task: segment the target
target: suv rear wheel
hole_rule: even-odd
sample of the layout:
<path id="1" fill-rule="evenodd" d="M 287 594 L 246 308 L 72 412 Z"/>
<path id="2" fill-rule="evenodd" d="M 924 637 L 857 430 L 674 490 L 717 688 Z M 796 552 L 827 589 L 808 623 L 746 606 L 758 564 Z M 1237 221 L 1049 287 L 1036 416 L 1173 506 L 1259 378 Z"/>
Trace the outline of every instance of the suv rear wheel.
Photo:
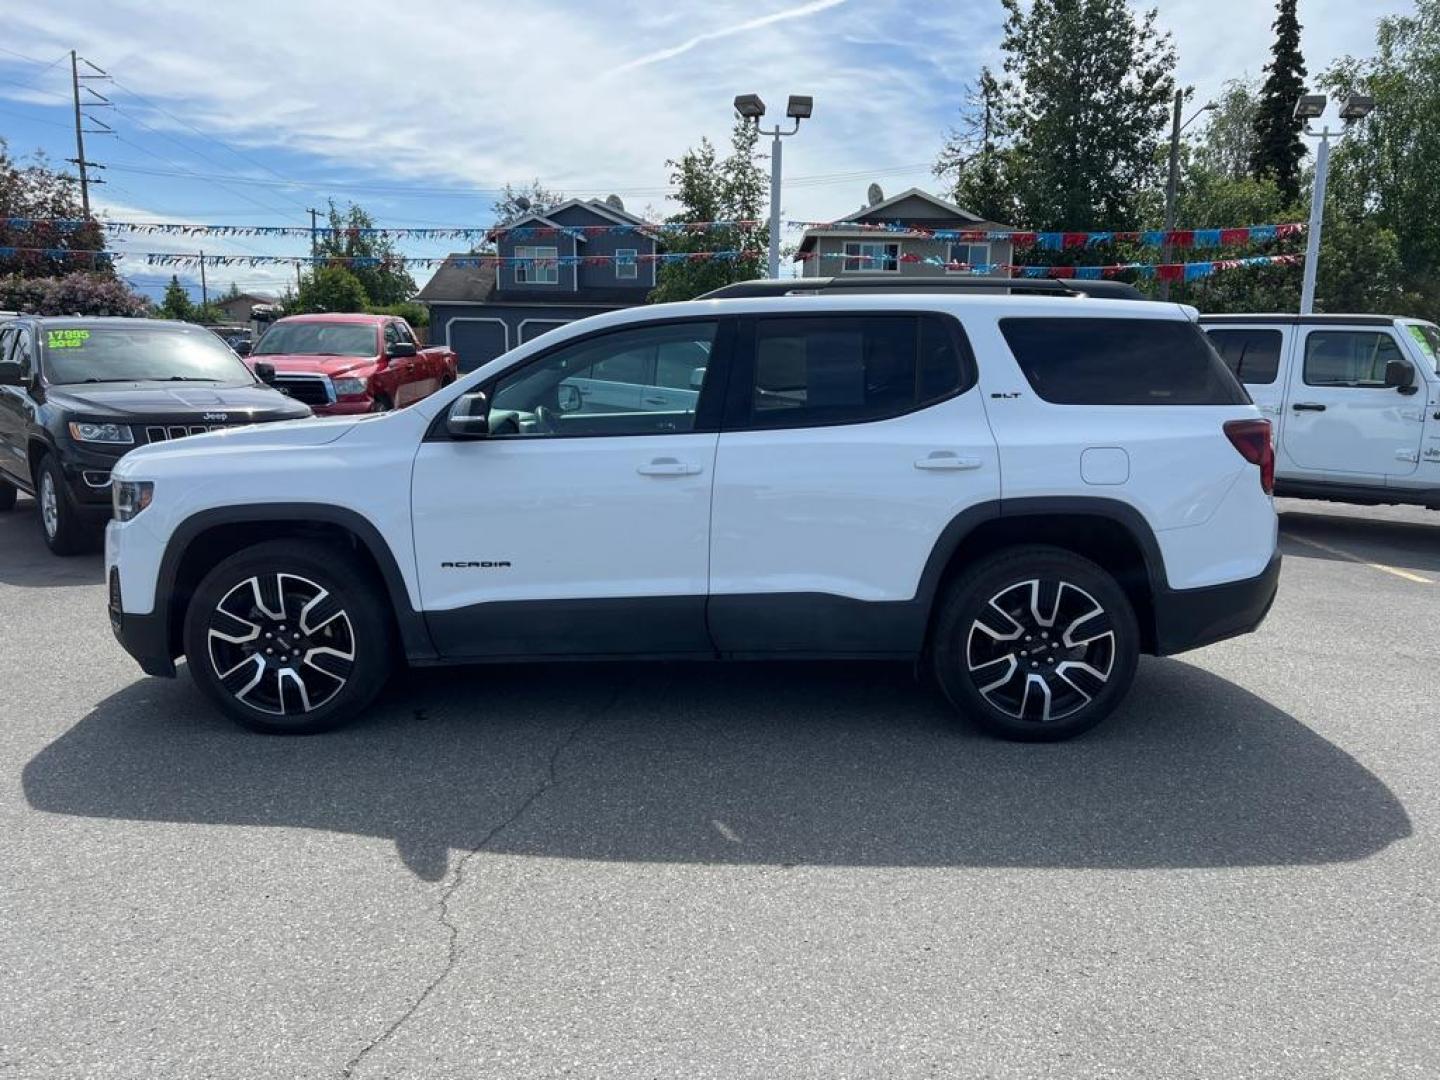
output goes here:
<path id="1" fill-rule="evenodd" d="M 256 731 L 280 734 L 306 734 L 331 729 L 353 719 L 379 693 L 393 665 L 393 641 L 383 595 L 370 581 L 374 574 L 342 549 L 305 541 L 281 540 L 262 543 L 225 559 L 203 579 L 190 601 L 184 628 L 185 653 L 192 679 L 233 720 Z"/>
<path id="2" fill-rule="evenodd" d="M 952 582 L 934 634 L 932 660 L 939 683 L 953 705 L 994 735 L 1020 741 L 1057 741 L 1088 731 L 1114 710 L 1128 690 L 1138 662 L 1139 636 L 1135 616 L 1124 591 L 1105 570 L 1079 555 L 1056 547 L 1030 546 L 1010 549 L 985 558 Z"/>

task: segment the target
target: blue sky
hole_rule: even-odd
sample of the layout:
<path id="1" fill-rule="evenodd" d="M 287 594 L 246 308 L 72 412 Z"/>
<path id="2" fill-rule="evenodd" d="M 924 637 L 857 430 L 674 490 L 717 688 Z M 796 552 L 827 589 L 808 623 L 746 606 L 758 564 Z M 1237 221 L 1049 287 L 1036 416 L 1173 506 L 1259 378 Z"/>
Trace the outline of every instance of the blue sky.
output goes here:
<path id="1" fill-rule="evenodd" d="M 485 225 L 496 187 L 537 178 L 574 196 L 619 193 L 633 212 L 668 213 L 666 162 L 705 135 L 724 142 L 734 94 L 755 91 L 779 112 L 788 93 L 813 94 L 816 116 L 785 146 L 785 217 L 822 220 L 855 209 L 872 179 L 889 191 L 937 186 L 928 166 L 981 64 L 997 62 L 1002 10 L 995 0 L 600 0 L 564 2 L 254 0 L 244 6 L 121 0 L 59 0 L 21 5 L 9 0 L 0 52 L 0 131 L 17 155 L 41 148 L 55 160 L 74 156 L 67 51 L 72 48 L 110 73 L 115 82 L 94 84 L 118 106 L 95 111 L 117 134 L 90 138 L 86 155 L 107 165 L 94 205 L 114 219 L 255 224 L 307 224 L 306 209 L 331 197 L 363 203 L 383 225 Z M 1161 23 L 1177 38 L 1181 78 L 1204 98 L 1228 78 L 1258 74 L 1268 55 L 1273 5 L 1266 0 L 1159 0 Z M 1371 52 L 1375 19 L 1411 7 L 1403 1 L 1300 0 L 1304 50 L 1313 75 L 1339 54 Z M 133 238 L 117 248 L 304 255 L 304 240 Z M 279 268 L 213 270 L 211 286 L 277 291 L 289 272 Z M 438 256 L 456 245 L 441 241 L 407 243 L 406 254 Z M 128 261 L 121 271 L 152 286 L 169 276 Z"/>

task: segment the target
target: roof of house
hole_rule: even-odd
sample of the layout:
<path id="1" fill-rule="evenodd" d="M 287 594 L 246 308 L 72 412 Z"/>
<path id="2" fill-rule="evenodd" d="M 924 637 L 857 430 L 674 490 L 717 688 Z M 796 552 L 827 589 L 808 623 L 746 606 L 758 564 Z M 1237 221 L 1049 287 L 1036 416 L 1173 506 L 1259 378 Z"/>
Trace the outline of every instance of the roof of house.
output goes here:
<path id="1" fill-rule="evenodd" d="M 809 250 L 819 236 L 838 236 L 851 237 L 885 235 L 882 231 L 860 228 L 860 222 L 909 199 L 919 199 L 933 206 L 936 212 L 933 216 L 908 219 L 927 228 L 955 227 L 946 222 L 957 222 L 962 227 L 989 230 L 1008 230 L 1009 226 L 989 221 L 931 193 L 912 187 L 898 194 L 861 208 L 827 225 L 807 229 L 800 243 L 797 254 Z M 894 235 L 902 237 L 906 234 L 897 231 Z M 902 222 L 907 219 L 888 219 Z"/>
<path id="2" fill-rule="evenodd" d="M 497 272 L 497 266 L 469 263 L 459 266 L 455 260 L 474 258 L 468 253 L 450 254 L 417 295 L 416 299 L 422 302 L 441 300 L 447 301 L 483 303 L 488 302 L 495 288 Z"/>

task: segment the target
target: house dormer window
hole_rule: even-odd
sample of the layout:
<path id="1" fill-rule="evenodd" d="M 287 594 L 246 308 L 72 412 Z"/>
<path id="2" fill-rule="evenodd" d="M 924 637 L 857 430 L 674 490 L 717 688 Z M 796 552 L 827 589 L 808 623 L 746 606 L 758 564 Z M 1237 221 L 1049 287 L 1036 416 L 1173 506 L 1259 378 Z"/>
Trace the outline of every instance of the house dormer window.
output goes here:
<path id="1" fill-rule="evenodd" d="M 515 279 L 518 284 L 553 285 L 559 282 L 558 248 L 554 246 L 518 246 L 514 249 L 517 260 L 515 267 Z"/>
<path id="2" fill-rule="evenodd" d="M 899 272 L 900 243 L 894 242 L 849 241 L 844 244 L 843 272 Z"/>
<path id="3" fill-rule="evenodd" d="M 630 248 L 620 248 L 615 251 L 615 277 L 620 280 L 635 280 L 638 275 L 638 249 Z"/>

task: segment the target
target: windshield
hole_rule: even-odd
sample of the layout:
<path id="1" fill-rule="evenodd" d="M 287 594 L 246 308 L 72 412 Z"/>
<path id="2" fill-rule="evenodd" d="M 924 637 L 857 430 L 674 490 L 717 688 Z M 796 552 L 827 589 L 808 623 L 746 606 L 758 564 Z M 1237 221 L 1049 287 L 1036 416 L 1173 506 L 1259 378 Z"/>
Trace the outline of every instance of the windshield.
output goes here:
<path id="1" fill-rule="evenodd" d="M 264 335 L 253 351 L 254 356 L 277 355 L 334 355 L 364 357 L 375 357 L 379 352 L 375 327 L 370 324 L 322 322 L 281 322 L 273 325 Z"/>
<path id="2" fill-rule="evenodd" d="M 1405 327 L 1419 346 L 1421 351 L 1428 359 L 1432 369 L 1440 371 L 1440 345 L 1440 327 L 1430 323 L 1408 323 Z"/>
<path id="3" fill-rule="evenodd" d="M 139 319 L 132 325 L 63 326 L 43 330 L 45 375 L 51 384 L 76 384 L 92 382 L 167 381 L 224 382 L 234 384 L 254 382 L 253 376 L 236 355 L 207 329 L 146 325 Z"/>

